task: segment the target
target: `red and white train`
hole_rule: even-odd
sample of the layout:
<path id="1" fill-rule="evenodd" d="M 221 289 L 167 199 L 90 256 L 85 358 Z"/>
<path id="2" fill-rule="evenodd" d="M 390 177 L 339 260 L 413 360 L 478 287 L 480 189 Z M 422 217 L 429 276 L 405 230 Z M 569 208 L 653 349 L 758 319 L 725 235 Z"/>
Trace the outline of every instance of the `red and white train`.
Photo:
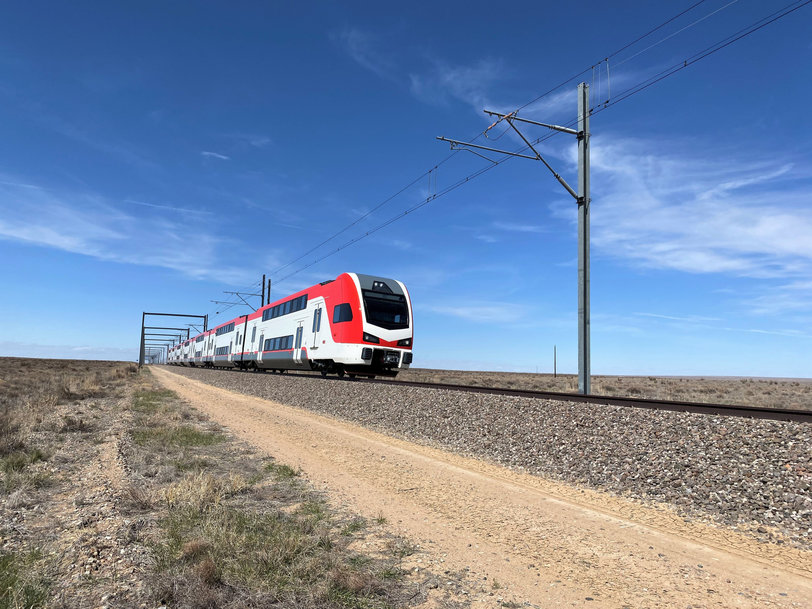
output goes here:
<path id="1" fill-rule="evenodd" d="M 396 280 L 353 273 L 344 273 L 336 278 L 305 289 L 261 308 L 254 312 L 228 321 L 171 348 L 168 354 L 168 363 L 177 365 L 283 371 L 288 370 L 319 370 L 325 377 L 328 373 L 370 376 L 395 376 L 399 370 L 408 368 L 412 361 L 413 333 L 411 300 L 403 283 Z"/>

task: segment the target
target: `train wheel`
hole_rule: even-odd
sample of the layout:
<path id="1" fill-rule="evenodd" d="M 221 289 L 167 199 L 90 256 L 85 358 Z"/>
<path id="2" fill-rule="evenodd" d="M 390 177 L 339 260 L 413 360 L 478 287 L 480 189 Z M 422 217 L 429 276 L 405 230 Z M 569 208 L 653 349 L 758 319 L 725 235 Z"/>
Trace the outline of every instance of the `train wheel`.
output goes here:
<path id="1" fill-rule="evenodd" d="M 341 368 L 340 367 L 337 371 L 337 375 L 341 378 L 343 378 L 345 375 L 345 371 Z"/>
<path id="2" fill-rule="evenodd" d="M 327 371 L 326 369 L 322 369 L 321 372 L 322 377 L 325 378 L 327 377 Z"/>
<path id="3" fill-rule="evenodd" d="M 354 379 L 356 378 L 356 374 L 352 373 L 349 373 L 348 375 L 350 379 Z"/>

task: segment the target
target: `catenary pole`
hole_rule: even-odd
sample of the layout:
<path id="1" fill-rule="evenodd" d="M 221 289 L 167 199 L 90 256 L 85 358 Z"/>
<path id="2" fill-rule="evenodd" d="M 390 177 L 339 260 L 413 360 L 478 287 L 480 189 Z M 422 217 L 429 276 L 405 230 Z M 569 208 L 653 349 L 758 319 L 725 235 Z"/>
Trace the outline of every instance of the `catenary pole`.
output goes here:
<path id="1" fill-rule="evenodd" d="M 144 362 L 145 352 L 145 337 L 144 333 L 145 319 L 146 314 L 142 312 L 142 320 L 141 337 L 139 355 L 139 364 L 138 362 L 139 367 L 143 366 Z"/>
<path id="2" fill-rule="evenodd" d="M 589 394 L 591 390 L 590 372 L 590 306 L 589 215 L 590 199 L 589 184 L 590 180 L 589 143 L 589 85 L 583 82 L 578 85 L 578 130 L 519 117 L 516 111 L 506 114 L 485 109 L 485 113 L 498 119 L 485 132 L 489 131 L 502 121 L 506 122 L 522 140 L 533 155 L 521 153 L 517 151 L 509 151 L 439 136 L 438 140 L 449 142 L 452 149 L 478 149 L 541 162 L 572 197 L 578 206 L 578 389 L 580 394 Z M 567 182 L 543 157 L 530 141 L 516 126 L 516 122 L 532 124 L 576 136 L 578 144 L 578 179 L 577 192 Z"/>
<path id="3" fill-rule="evenodd" d="M 590 347 L 590 222 L 589 218 L 590 196 L 589 107 L 588 100 L 589 88 L 586 83 L 580 83 L 578 89 L 578 247 L 578 393 L 591 394 Z"/>

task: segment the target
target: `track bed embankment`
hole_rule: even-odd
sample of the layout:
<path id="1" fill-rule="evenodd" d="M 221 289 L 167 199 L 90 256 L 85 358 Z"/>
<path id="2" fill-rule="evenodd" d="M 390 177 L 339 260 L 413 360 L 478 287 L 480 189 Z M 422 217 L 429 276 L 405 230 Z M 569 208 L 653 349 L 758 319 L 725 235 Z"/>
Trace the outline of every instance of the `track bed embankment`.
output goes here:
<path id="1" fill-rule="evenodd" d="M 548 478 L 579 484 L 642 501 L 665 503 L 685 517 L 709 520 L 744 531 L 763 541 L 812 550 L 812 425 L 657 411 L 392 386 L 371 385 L 330 379 L 172 367 L 171 371 L 223 388 L 319 412 L 414 441 L 489 460 Z"/>
<path id="2" fill-rule="evenodd" d="M 187 402 L 261 449 L 284 458 L 337 501 L 370 518 L 383 518 L 429 553 L 428 561 L 441 564 L 449 575 L 464 572 L 472 602 L 479 606 L 518 606 L 526 602 L 538 607 L 566 606 L 667 608 L 691 605 L 752 608 L 805 606 L 812 597 L 812 553 L 786 544 L 763 543 L 737 531 L 693 520 L 689 523 L 669 509 L 538 476 L 400 438 L 308 410 L 212 386 L 163 369 L 155 369 L 156 378 Z M 322 399 L 338 402 L 341 384 L 310 379 L 333 390 Z M 220 378 L 250 376 L 225 373 Z M 423 569 L 425 562 L 412 565 L 415 570 Z M 297 379 L 277 378 L 281 384 Z"/>

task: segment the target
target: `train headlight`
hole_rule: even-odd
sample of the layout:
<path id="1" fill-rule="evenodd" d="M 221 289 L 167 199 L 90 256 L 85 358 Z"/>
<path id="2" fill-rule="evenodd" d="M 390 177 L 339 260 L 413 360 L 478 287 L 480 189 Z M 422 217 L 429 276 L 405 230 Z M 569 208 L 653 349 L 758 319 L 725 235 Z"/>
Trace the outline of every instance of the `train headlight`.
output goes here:
<path id="1" fill-rule="evenodd" d="M 363 333 L 363 341 L 366 342 L 378 344 L 380 343 L 380 339 L 379 338 L 367 333 Z"/>
<path id="2" fill-rule="evenodd" d="M 397 342 L 397 346 L 403 347 L 407 347 L 411 346 L 412 342 L 412 338 L 408 338 L 406 339 L 402 339 Z"/>

